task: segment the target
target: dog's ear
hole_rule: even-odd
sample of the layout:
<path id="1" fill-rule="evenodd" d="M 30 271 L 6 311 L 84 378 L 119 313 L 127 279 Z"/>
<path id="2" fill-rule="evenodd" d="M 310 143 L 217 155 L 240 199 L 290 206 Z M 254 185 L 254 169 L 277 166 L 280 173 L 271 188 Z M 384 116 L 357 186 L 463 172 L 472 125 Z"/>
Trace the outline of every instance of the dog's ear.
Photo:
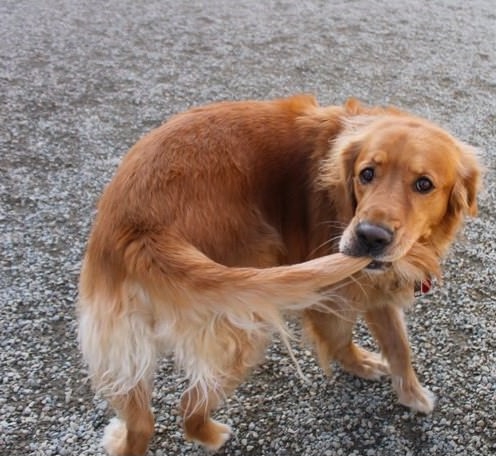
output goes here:
<path id="1" fill-rule="evenodd" d="M 340 210 L 337 212 L 344 217 L 342 221 L 348 223 L 354 215 L 357 206 L 357 202 L 354 190 L 354 168 L 355 162 L 359 154 L 361 147 L 361 141 L 353 141 L 346 145 L 339 153 L 339 184 L 335 189 L 337 194 L 333 196 Z"/>
<path id="2" fill-rule="evenodd" d="M 474 149 L 467 145 L 462 144 L 462 152 L 457 181 L 452 190 L 449 203 L 449 211 L 453 214 L 465 214 L 471 216 L 477 215 L 477 194 L 480 188 L 481 174 L 481 169 Z"/>
<path id="3" fill-rule="evenodd" d="M 339 222 L 346 224 L 353 218 L 357 205 L 354 189 L 354 165 L 362 146 L 361 139 L 349 136 L 339 138 L 337 142 L 331 143 L 330 150 L 327 151 L 328 156 L 324 156 L 320 164 L 316 181 L 318 189 L 323 191 L 328 194 L 331 205 L 335 207 L 336 216 Z"/>

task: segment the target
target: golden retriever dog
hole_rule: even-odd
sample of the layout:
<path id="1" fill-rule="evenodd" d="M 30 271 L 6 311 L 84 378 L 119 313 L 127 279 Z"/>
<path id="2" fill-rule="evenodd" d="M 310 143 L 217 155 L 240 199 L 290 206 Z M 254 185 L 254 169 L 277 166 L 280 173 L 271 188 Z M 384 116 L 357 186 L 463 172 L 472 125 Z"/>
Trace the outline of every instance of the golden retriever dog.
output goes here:
<path id="1" fill-rule="evenodd" d="M 415 288 L 440 275 L 440 261 L 460 227 L 465 215 L 475 215 L 480 169 L 472 148 L 425 120 L 391 108 L 368 108 L 351 99 L 343 106 L 320 107 L 312 96 L 303 95 L 274 101 L 223 102 L 181 113 L 140 140 L 128 153 L 101 198 L 82 267 L 78 310 L 80 343 L 95 390 L 107 398 L 117 415 L 105 429 L 104 445 L 110 455 L 144 455 L 155 428 L 150 403 L 157 356 L 169 353 L 189 383 L 179 404 L 186 437 L 213 451 L 221 447 L 229 436 L 231 428 L 212 419 L 210 414 L 262 359 L 272 332 L 277 330 L 288 343 L 283 311 L 298 310 L 324 370 L 335 360 L 347 371 L 370 380 L 388 373 L 401 403 L 427 414 L 435 404 L 432 394 L 420 384 L 414 371 L 402 311 L 413 300 Z M 352 330 L 358 316 L 363 316 L 381 349 L 382 356 L 365 350 L 352 342 Z"/>

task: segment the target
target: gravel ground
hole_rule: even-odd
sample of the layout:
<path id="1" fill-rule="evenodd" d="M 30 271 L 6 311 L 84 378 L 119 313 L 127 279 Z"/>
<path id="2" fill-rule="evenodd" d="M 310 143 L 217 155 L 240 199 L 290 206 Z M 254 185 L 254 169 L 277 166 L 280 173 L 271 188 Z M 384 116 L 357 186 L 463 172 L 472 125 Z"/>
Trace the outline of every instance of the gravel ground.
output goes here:
<path id="1" fill-rule="evenodd" d="M 310 383 L 303 384 L 277 340 L 268 352 L 267 360 L 217 415 L 234 426 L 235 434 L 220 455 L 487 455 L 496 451 L 495 273 L 496 255 L 495 227 L 496 47 L 496 13 L 493 0 L 411 1 L 254 1 L 84 0 L 2 0 L 0 7 L 0 323 L 0 454 L 5 455 L 102 455 L 98 442 L 109 416 L 102 399 L 93 399 L 77 349 L 74 314 L 78 271 L 96 200 L 124 152 L 144 133 L 174 113 L 190 106 L 221 99 L 268 98 L 304 91 L 315 93 L 323 104 L 340 103 L 351 94 L 374 104 L 392 103 L 432 119 L 481 149 L 481 156 L 487 168 L 485 189 L 480 197 L 480 217 L 466 224 L 465 234 L 446 261 L 445 284 L 416 302 L 408 316 L 411 338 L 420 379 L 438 395 L 439 403 L 431 417 L 416 415 L 396 404 L 388 381 L 369 382 L 353 378 L 337 368 L 332 378 L 325 378 L 306 347 L 295 349 Z M 157 432 L 150 455 L 204 455 L 198 447 L 183 441 L 175 410 L 181 382 L 165 360 L 156 381 Z M 374 344 L 361 326 L 356 335 L 366 347 Z"/>

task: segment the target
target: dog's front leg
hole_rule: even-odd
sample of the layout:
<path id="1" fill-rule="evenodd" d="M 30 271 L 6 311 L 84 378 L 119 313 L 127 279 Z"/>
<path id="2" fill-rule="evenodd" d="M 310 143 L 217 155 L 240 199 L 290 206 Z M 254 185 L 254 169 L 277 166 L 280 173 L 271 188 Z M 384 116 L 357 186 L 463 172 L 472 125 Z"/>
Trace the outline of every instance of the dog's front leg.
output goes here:
<path id="1" fill-rule="evenodd" d="M 367 312 L 365 316 L 369 327 L 379 344 L 383 355 L 389 362 L 393 385 L 398 395 L 400 403 L 420 412 L 429 413 L 434 409 L 435 395 L 421 385 L 411 364 L 411 355 L 406 328 L 402 309 L 391 306 L 385 306 Z"/>

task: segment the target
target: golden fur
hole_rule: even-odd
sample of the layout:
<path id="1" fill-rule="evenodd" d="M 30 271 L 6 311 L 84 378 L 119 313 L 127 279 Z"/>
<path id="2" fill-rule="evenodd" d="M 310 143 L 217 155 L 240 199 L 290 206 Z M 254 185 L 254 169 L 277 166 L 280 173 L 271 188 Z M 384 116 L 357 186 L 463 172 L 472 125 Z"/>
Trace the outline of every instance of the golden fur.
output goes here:
<path id="1" fill-rule="evenodd" d="M 401 403 L 426 413 L 433 409 L 433 396 L 421 386 L 413 370 L 402 311 L 413 298 L 414 284 L 440 272 L 439 261 L 457 233 L 465 214 L 475 215 L 479 168 L 472 149 L 429 122 L 391 108 L 365 108 L 352 99 L 343 106 L 319 107 L 312 96 L 298 96 L 281 100 L 218 103 L 179 114 L 143 138 L 129 151 L 101 199 L 82 268 L 78 309 L 80 342 L 95 389 L 107 397 L 119 416 L 105 430 L 104 445 L 111 455 L 144 455 L 155 426 L 150 406 L 152 379 L 157 356 L 169 352 L 190 383 L 180 402 L 186 436 L 213 450 L 220 448 L 231 433 L 229 427 L 210 418 L 211 410 L 241 382 L 260 359 L 274 329 L 286 335 L 281 311 L 298 309 L 324 369 L 335 359 L 351 373 L 370 379 L 390 373 Z M 381 349 L 384 359 L 352 343 L 352 329 L 358 316 L 363 314 Z"/>

